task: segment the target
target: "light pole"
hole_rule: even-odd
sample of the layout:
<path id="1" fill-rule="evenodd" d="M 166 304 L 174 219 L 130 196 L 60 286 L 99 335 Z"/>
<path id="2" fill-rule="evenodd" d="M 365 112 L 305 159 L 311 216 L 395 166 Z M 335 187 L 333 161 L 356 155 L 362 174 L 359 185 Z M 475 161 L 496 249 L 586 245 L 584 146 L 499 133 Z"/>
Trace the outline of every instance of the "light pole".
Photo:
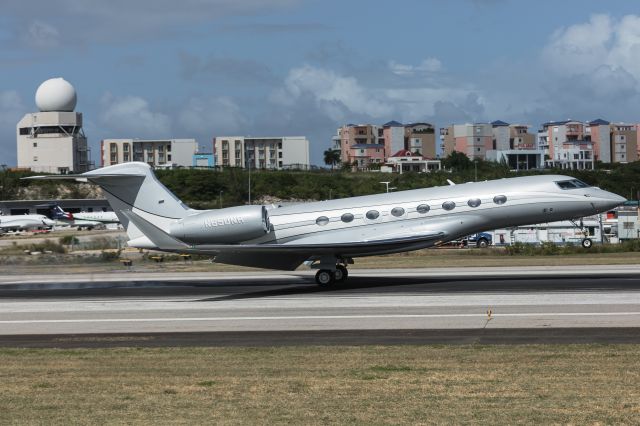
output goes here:
<path id="1" fill-rule="evenodd" d="M 219 193 L 219 208 L 222 209 L 222 198 L 223 190 L 220 190 Z"/>
<path id="2" fill-rule="evenodd" d="M 250 161 L 249 164 L 249 170 L 248 189 L 248 204 L 252 205 L 251 204 L 251 171 L 252 165 Z"/>
<path id="3" fill-rule="evenodd" d="M 385 184 L 386 186 L 386 191 L 387 193 L 391 191 L 392 190 L 397 189 L 394 187 L 389 187 L 389 184 L 392 182 L 386 181 L 384 182 L 380 182 L 378 183 Z"/>
<path id="4" fill-rule="evenodd" d="M 474 182 L 477 182 L 477 162 L 474 158 Z"/>

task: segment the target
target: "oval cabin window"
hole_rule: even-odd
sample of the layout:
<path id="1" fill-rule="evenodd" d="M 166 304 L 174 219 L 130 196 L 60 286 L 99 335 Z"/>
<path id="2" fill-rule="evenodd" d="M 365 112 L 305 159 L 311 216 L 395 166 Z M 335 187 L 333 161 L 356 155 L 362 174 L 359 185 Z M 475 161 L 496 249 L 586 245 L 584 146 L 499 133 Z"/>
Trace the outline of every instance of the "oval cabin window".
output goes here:
<path id="1" fill-rule="evenodd" d="M 451 201 L 447 201 L 442 204 L 442 208 L 447 211 L 453 210 L 455 207 L 455 202 Z"/>
<path id="2" fill-rule="evenodd" d="M 468 201 L 468 205 L 473 208 L 480 206 L 481 202 L 481 200 L 479 199 L 471 199 Z"/>
<path id="3" fill-rule="evenodd" d="M 421 214 L 426 214 L 428 211 L 429 213 L 430 208 L 428 204 L 422 204 L 417 206 L 416 211 Z"/>
<path id="4" fill-rule="evenodd" d="M 391 214 L 396 217 L 400 217 L 400 216 L 404 215 L 405 211 L 404 209 L 400 207 L 396 207 L 391 210 Z"/>
<path id="5" fill-rule="evenodd" d="M 374 220 L 378 218 L 379 216 L 379 212 L 375 210 L 371 210 L 366 213 L 366 215 L 367 219 Z"/>
<path id="6" fill-rule="evenodd" d="M 329 222 L 329 218 L 325 216 L 321 216 L 316 219 L 316 224 L 320 226 L 324 226 L 328 224 Z"/>
<path id="7" fill-rule="evenodd" d="M 346 213 L 341 216 L 341 220 L 346 223 L 352 222 L 354 218 L 354 215 L 350 213 Z"/>
<path id="8" fill-rule="evenodd" d="M 504 195 L 498 195 L 493 198 L 494 203 L 500 205 L 506 203 L 507 199 L 508 198 Z"/>

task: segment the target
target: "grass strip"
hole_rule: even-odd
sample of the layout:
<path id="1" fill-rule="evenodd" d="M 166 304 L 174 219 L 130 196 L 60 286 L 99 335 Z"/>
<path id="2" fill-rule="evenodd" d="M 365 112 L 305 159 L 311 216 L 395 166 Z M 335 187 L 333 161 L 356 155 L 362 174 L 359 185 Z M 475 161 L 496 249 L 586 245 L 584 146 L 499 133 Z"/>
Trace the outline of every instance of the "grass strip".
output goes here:
<path id="1" fill-rule="evenodd" d="M 497 346 L 406 346 L 234 348 L 131 348 L 60 350 L 50 349 L 0 349 L 0 424 L 136 423 L 301 424 L 351 423 L 355 424 L 492 423 L 513 423 L 632 424 L 640 418 L 640 345 L 539 345 Z"/>

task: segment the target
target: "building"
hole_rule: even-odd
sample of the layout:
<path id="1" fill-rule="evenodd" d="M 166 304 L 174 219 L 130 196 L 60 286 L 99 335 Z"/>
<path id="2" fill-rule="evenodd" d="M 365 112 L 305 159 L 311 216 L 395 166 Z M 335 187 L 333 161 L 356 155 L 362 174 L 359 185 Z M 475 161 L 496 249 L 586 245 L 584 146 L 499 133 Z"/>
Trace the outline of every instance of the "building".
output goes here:
<path id="1" fill-rule="evenodd" d="M 215 167 L 215 158 L 213 152 L 200 152 L 202 153 L 197 153 L 193 155 L 192 167 L 199 167 L 210 168 Z"/>
<path id="2" fill-rule="evenodd" d="M 529 126 L 521 124 L 511 124 L 498 120 L 491 123 L 493 136 L 492 145 L 492 149 L 485 152 L 485 159 L 489 161 L 500 162 L 504 162 L 513 170 L 525 170 L 542 168 L 544 164 L 544 153 L 538 147 L 536 141 L 536 135 L 528 132 Z"/>
<path id="3" fill-rule="evenodd" d="M 498 120 L 491 123 L 476 123 L 456 124 L 440 129 L 443 155 L 447 156 L 455 151 L 464 153 L 471 159 L 479 159 L 497 162 L 505 162 L 513 170 L 541 168 L 544 163 L 543 153 L 536 144 L 536 136 L 528 131 L 529 125 L 511 124 Z"/>
<path id="4" fill-rule="evenodd" d="M 580 168 L 593 169 L 595 161 L 600 161 L 604 163 L 627 162 L 636 161 L 638 157 L 638 124 L 612 123 L 602 119 L 597 119 L 585 123 L 573 120 L 558 121 L 544 123 L 538 134 L 538 146 L 545 151 L 545 160 L 548 166 L 567 168 Z"/>
<path id="5" fill-rule="evenodd" d="M 101 141 L 101 166 L 106 166 L 134 161 L 139 162 L 145 162 L 155 168 L 192 167 L 194 160 L 194 155 L 198 153 L 198 145 L 195 139 L 105 139 Z"/>
<path id="6" fill-rule="evenodd" d="M 111 207 L 106 199 L 62 199 L 56 200 L 49 199 L 47 200 L 0 200 L 0 215 L 7 215 L 40 214 L 45 215 L 49 213 L 49 205 L 56 204 L 60 206 L 63 210 L 71 213 L 88 212 L 103 212 L 112 211 Z"/>
<path id="7" fill-rule="evenodd" d="M 436 147 L 434 126 L 428 123 L 417 123 L 403 124 L 396 121 L 390 121 L 380 126 L 371 124 L 348 124 L 337 129 L 337 135 L 332 138 L 332 149 L 340 151 L 341 159 L 343 163 L 355 164 L 358 169 L 364 169 L 387 162 L 393 154 L 399 151 L 407 150 L 430 159 L 436 158 Z"/>
<path id="8" fill-rule="evenodd" d="M 396 172 L 401 174 L 407 172 L 415 172 L 422 173 L 441 170 L 441 161 L 434 159 L 428 159 L 419 154 L 414 153 L 409 150 L 401 150 L 396 153 L 387 159 L 385 166 L 381 167 L 381 172 Z"/>
<path id="9" fill-rule="evenodd" d="M 28 113 L 18 122 L 16 131 L 17 137 L 17 168 L 28 169 L 37 172 L 62 174 L 86 172 L 92 168 L 87 140 L 83 130 L 83 120 L 82 113 L 74 112 L 77 100 L 76 92 L 72 85 L 62 78 L 55 78 L 43 82 L 36 91 L 36 102 L 39 112 Z"/>
<path id="10" fill-rule="evenodd" d="M 435 130 L 433 125 L 429 123 L 413 123 L 405 125 L 405 148 L 415 154 L 421 155 L 427 159 L 433 159 L 437 158 L 437 150 L 435 136 Z"/>
<path id="11" fill-rule="evenodd" d="M 221 136 L 214 139 L 214 149 L 215 165 L 223 167 L 232 167 L 279 170 L 284 169 L 306 169 L 310 168 L 309 151 L 309 142 L 305 136 L 261 137 L 229 136 Z"/>
<path id="12" fill-rule="evenodd" d="M 639 136 L 637 124 L 615 123 L 611 123 L 610 126 L 611 137 L 610 135 L 611 147 L 611 161 L 624 163 L 637 161 L 639 157 L 638 152 L 638 138 Z"/>
<path id="13" fill-rule="evenodd" d="M 441 136 L 443 140 L 443 152 L 446 157 L 454 151 L 463 153 L 471 159 L 485 159 L 487 151 L 493 149 L 493 128 L 491 124 L 487 123 L 467 123 L 465 124 L 454 124 L 445 129 L 441 129 Z"/>

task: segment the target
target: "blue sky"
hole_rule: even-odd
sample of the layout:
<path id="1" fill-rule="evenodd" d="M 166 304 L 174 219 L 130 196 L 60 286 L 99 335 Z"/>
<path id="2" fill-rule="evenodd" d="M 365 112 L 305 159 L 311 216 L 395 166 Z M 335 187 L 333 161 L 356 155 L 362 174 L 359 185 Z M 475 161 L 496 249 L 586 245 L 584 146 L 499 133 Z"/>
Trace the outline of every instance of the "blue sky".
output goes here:
<path id="1" fill-rule="evenodd" d="M 180 0 L 82 0 L 3 0 L 0 17 L 0 163 L 15 165 L 15 125 L 24 113 L 35 110 L 34 96 L 37 86 L 47 78 L 62 76 L 76 87 L 79 99 L 77 109 L 84 113 L 85 127 L 97 163 L 99 140 L 112 137 L 164 138 L 193 137 L 209 149 L 213 135 L 306 135 L 311 141 L 312 162 L 318 164 L 337 127 L 347 122 L 426 121 L 441 127 L 453 122 L 501 120 L 531 124 L 534 131 L 543 120 L 571 118 L 585 120 L 601 117 L 614 121 L 640 121 L 640 12 L 635 1 L 554 1 L 476 0 L 426 1 Z"/>

